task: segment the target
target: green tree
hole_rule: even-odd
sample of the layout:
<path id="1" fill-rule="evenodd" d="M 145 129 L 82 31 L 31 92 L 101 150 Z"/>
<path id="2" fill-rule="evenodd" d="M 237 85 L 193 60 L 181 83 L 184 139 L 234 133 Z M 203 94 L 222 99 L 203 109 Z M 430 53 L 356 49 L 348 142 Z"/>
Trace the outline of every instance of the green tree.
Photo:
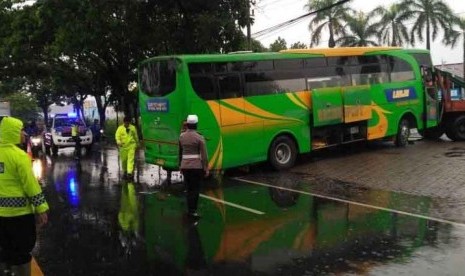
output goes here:
<path id="1" fill-rule="evenodd" d="M 60 97 L 56 93 L 56 88 L 50 86 L 53 82 L 54 73 L 52 73 L 54 60 L 50 59 L 43 47 L 45 41 L 49 40 L 51 37 L 50 33 L 44 32 L 39 28 L 40 22 L 37 13 L 37 9 L 33 6 L 25 6 L 21 8 L 14 8 L 10 5 L 6 5 L 0 11 L 4 13 L 0 17 L 7 25 L 1 24 L 0 31 L 3 35 L 0 38 L 0 79 L 8 89 L 7 93 L 14 91 L 23 91 L 35 99 L 42 110 L 45 118 L 47 118 L 48 106 Z M 3 4 L 8 1 L 2 1 Z"/>
<path id="2" fill-rule="evenodd" d="M 346 27 L 350 32 L 336 40 L 336 44 L 342 46 L 347 46 L 351 47 L 356 46 L 376 46 L 379 44 L 373 39 L 376 39 L 378 33 L 376 27 L 376 25 L 370 24 L 371 17 L 362 12 L 358 12 L 354 17 L 347 18 L 347 23 Z"/>
<path id="3" fill-rule="evenodd" d="M 290 49 L 306 49 L 307 47 L 307 45 L 301 42 L 297 42 L 293 43 L 290 47 Z"/>
<path id="4" fill-rule="evenodd" d="M 22 120 L 24 122 L 28 120 L 36 119 L 40 111 L 38 107 L 34 98 L 30 94 L 23 91 L 13 93 L 3 96 L 3 100 L 10 102 L 11 114 L 12 116 Z"/>
<path id="5" fill-rule="evenodd" d="M 453 49 L 459 41 L 462 40 L 463 56 L 463 77 L 465 81 L 465 17 L 463 18 L 459 18 L 455 23 L 455 24 L 459 29 L 460 27 L 460 31 L 457 31 L 452 28 L 446 30 L 447 33 L 444 38 L 443 41 L 446 45 L 450 45 Z"/>
<path id="6" fill-rule="evenodd" d="M 100 115 L 104 117 L 106 104 L 115 103 L 118 109 L 131 114 L 136 113 L 137 94 L 128 92 L 128 84 L 137 79 L 137 66 L 140 61 L 148 57 L 167 54 L 226 52 L 238 50 L 245 37 L 240 30 L 250 20 L 247 14 L 247 0 L 192 1 L 184 0 L 169 1 L 93 0 L 37 0 L 33 5 L 18 9 L 13 9 L 2 0 L 0 7 L 1 17 L 0 36 L 0 78 L 24 77 L 39 88 L 35 91 L 46 91 L 40 87 L 49 87 L 48 91 L 58 91 L 72 98 L 76 96 L 81 99 L 87 95 L 95 95 Z"/>
<path id="7" fill-rule="evenodd" d="M 274 42 L 270 44 L 270 51 L 275 52 L 280 52 L 278 51 L 283 50 L 287 49 L 287 43 L 284 38 L 278 37 Z"/>
<path id="8" fill-rule="evenodd" d="M 256 52 L 264 52 L 268 51 L 268 50 L 261 42 L 257 40 L 252 38 L 251 41 L 251 51 Z M 248 50 L 248 44 L 246 39 L 245 38 L 238 50 L 244 51 Z"/>
<path id="9" fill-rule="evenodd" d="M 408 14 L 407 12 L 403 12 L 405 7 L 404 8 L 402 4 L 396 3 L 389 6 L 390 7 L 379 6 L 372 11 L 369 15 L 376 15 L 380 16 L 379 22 L 375 23 L 375 27 L 379 32 L 379 40 L 381 44 L 393 46 L 400 46 L 409 41 L 409 36 L 407 27 L 405 23 L 409 18 Z"/>
<path id="10" fill-rule="evenodd" d="M 408 8 L 404 11 L 409 18 L 414 18 L 415 22 L 411 30 L 410 41 L 414 45 L 417 37 L 422 43 L 424 40 L 424 35 L 426 35 L 426 47 L 429 51 L 431 48 L 431 41 L 434 41 L 437 37 L 441 30 L 447 32 L 444 34 L 448 34 L 447 30 L 450 29 L 451 22 L 455 22 L 457 19 L 448 5 L 441 0 L 406 0 L 403 4 Z"/>
<path id="11" fill-rule="evenodd" d="M 329 9 L 321 10 L 335 4 L 339 1 L 337 0 L 308 0 L 309 2 L 305 6 L 309 11 L 322 10 L 322 11 L 315 14 L 312 18 L 309 25 L 309 29 L 311 34 L 311 40 L 310 47 L 317 45 L 321 42 L 321 36 L 325 29 L 327 29 L 329 33 L 328 47 L 332 48 L 336 46 L 335 40 L 337 36 L 344 34 L 344 23 L 346 18 L 351 11 L 347 4 L 337 5 Z"/>

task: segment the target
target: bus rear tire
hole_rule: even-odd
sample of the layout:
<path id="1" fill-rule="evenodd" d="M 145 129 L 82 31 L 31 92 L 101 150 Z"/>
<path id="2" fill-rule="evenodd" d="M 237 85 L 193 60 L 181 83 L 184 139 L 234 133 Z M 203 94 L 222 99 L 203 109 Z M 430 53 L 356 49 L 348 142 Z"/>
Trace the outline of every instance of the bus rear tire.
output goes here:
<path id="1" fill-rule="evenodd" d="M 285 170 L 290 168 L 294 165 L 297 155 L 297 148 L 295 143 L 290 137 L 286 136 L 279 136 L 273 140 L 268 153 L 268 158 L 269 162 L 273 168 L 273 169 L 278 170 Z"/>
<path id="2" fill-rule="evenodd" d="M 410 128 L 409 121 L 406 117 L 402 118 L 398 126 L 398 129 L 397 134 L 395 138 L 395 145 L 398 147 L 404 147 L 408 144 L 408 140 L 410 135 Z"/>

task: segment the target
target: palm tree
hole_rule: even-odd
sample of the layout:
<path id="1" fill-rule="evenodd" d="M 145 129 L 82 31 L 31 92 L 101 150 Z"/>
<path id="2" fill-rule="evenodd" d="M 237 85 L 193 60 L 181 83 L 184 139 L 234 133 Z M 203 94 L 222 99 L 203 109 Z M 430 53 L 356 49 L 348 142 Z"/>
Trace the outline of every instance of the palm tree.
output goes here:
<path id="1" fill-rule="evenodd" d="M 463 45 L 463 76 L 462 76 L 465 80 L 465 16 L 464 18 L 460 18 L 456 21 L 454 22 L 460 29 L 460 31 L 455 31 L 452 27 L 447 30 L 444 38 L 443 40 L 443 44 L 450 45 L 453 49 L 457 43 L 460 39 L 462 39 Z"/>
<path id="2" fill-rule="evenodd" d="M 369 22 L 373 17 L 362 12 L 358 12 L 354 17 L 350 17 L 346 19 L 347 23 L 344 29 L 349 29 L 350 33 L 344 32 L 343 36 L 336 40 L 336 44 L 342 46 L 347 46 L 351 47 L 358 46 L 376 46 L 379 44 L 371 38 L 377 37 L 378 32 L 375 25 Z"/>
<path id="3" fill-rule="evenodd" d="M 316 13 L 310 22 L 309 27 L 310 32 L 312 33 L 310 47 L 312 47 L 319 44 L 321 40 L 321 36 L 324 29 L 327 28 L 329 32 L 329 36 L 328 47 L 332 48 L 336 46 L 335 40 L 335 36 L 340 35 L 344 33 L 343 28 L 343 24 L 348 14 L 351 10 L 346 3 L 338 5 L 334 5 L 340 1 L 336 0 L 309 0 L 308 4 L 304 6 L 310 11 L 321 10 L 320 12 Z M 324 9 L 330 7 L 333 6 L 332 8 Z"/>
<path id="4" fill-rule="evenodd" d="M 409 19 L 407 12 L 400 12 L 404 10 L 403 5 L 396 3 L 397 4 L 392 4 L 387 8 L 383 6 L 379 6 L 373 10 L 370 14 L 377 15 L 381 17 L 379 22 L 375 23 L 376 27 L 379 31 L 379 41 L 383 44 L 393 46 L 402 46 L 404 42 L 408 42 L 409 40 L 408 30 L 404 22 Z"/>
<path id="5" fill-rule="evenodd" d="M 431 40 L 434 41 L 437 37 L 440 30 L 447 30 L 451 22 L 455 21 L 456 17 L 451 10 L 450 7 L 441 0 L 407 0 L 402 4 L 408 7 L 405 11 L 405 15 L 411 18 L 415 18 L 414 24 L 411 30 L 410 42 L 415 45 L 415 37 L 417 36 L 420 41 L 423 41 L 423 35 L 426 34 L 426 45 L 428 50 L 430 50 Z"/>

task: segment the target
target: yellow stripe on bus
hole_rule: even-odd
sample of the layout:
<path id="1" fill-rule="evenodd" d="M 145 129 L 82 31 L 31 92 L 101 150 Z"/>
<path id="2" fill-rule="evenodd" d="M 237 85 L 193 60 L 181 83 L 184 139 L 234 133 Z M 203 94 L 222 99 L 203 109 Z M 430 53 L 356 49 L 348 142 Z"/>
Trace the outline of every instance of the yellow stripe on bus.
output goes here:
<path id="1" fill-rule="evenodd" d="M 31 276 L 44 276 L 44 275 L 42 271 L 34 258 L 32 258 L 31 265 Z"/>

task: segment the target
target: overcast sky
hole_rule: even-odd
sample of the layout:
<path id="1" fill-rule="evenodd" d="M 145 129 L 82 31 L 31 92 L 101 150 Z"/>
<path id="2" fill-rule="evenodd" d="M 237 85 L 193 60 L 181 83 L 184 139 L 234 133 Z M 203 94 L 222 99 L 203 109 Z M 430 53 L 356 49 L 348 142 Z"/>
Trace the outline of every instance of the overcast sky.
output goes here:
<path id="1" fill-rule="evenodd" d="M 309 12 L 304 7 L 309 0 L 256 0 L 256 7 L 254 8 L 255 22 L 251 29 L 253 34 L 257 32 L 300 16 Z M 280 36 L 286 40 L 288 48 L 292 43 L 300 41 L 308 45 L 310 41 L 310 34 L 308 30 L 308 25 L 311 18 L 307 18 L 299 23 L 292 26 L 257 38 L 266 48 Z M 454 49 L 442 45 L 440 36 L 432 45 L 431 51 L 434 64 L 449 63 L 459 63 L 463 62 L 463 53 L 461 40 Z M 353 9 L 368 12 L 380 5 L 389 5 L 396 2 L 395 0 L 352 0 L 348 3 Z M 465 17 L 465 0 L 444 0 L 458 16 Z M 323 42 L 318 47 L 327 47 L 328 35 L 321 38 Z M 414 48 L 426 48 L 426 43 L 417 43 Z"/>

